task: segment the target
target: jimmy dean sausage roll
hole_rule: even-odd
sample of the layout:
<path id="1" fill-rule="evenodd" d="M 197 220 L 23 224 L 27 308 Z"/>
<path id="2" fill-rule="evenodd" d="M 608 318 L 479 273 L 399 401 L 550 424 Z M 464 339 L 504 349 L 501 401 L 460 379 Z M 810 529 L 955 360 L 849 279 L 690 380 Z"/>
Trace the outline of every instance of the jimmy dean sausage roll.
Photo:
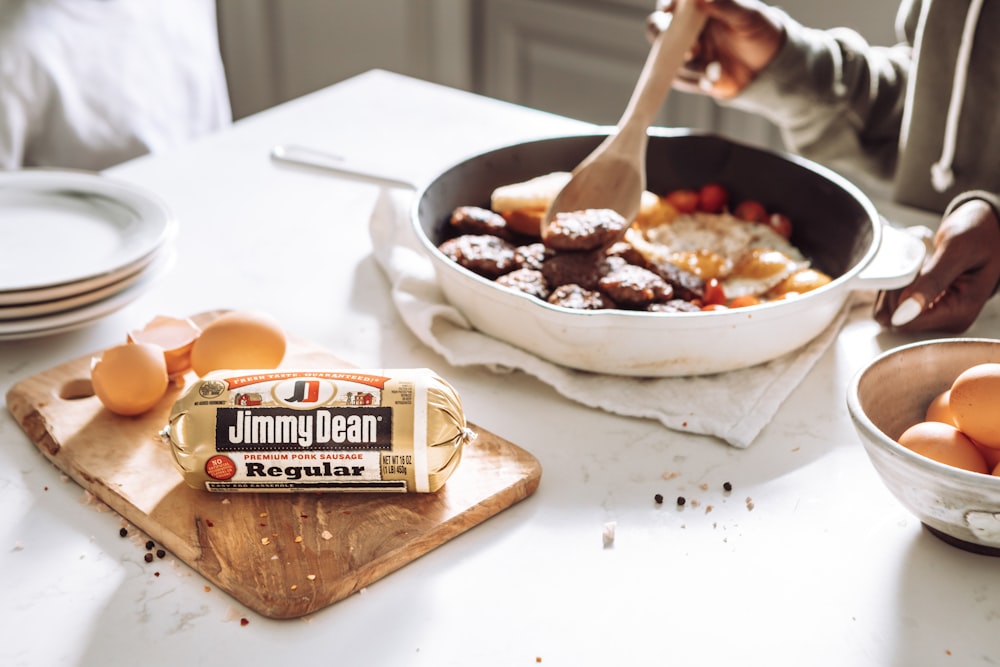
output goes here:
<path id="1" fill-rule="evenodd" d="M 476 436 L 467 426 L 459 397 L 453 388 L 429 369 L 398 370 L 302 370 L 215 371 L 194 382 L 175 403 L 164 434 L 169 438 L 175 460 L 189 486 L 210 491 L 344 491 L 433 492 L 441 487 L 457 467 L 464 444 Z"/>

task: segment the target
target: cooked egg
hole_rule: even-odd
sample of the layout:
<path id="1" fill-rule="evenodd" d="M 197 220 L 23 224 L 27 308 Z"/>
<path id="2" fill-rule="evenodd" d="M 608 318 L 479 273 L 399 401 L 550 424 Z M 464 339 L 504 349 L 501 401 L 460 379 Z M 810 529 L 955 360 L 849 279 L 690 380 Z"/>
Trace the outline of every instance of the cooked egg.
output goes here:
<path id="1" fill-rule="evenodd" d="M 697 212 L 679 216 L 671 222 L 646 229 L 642 241 L 636 247 L 647 256 L 662 261 L 668 261 L 706 280 L 714 278 L 720 281 L 728 299 L 746 296 L 762 296 L 790 276 L 808 267 L 808 262 L 798 249 L 768 226 L 744 221 L 730 215 Z"/>
<path id="2" fill-rule="evenodd" d="M 990 471 L 983 456 L 972 441 L 963 433 L 953 426 L 939 422 L 928 421 L 915 424 L 902 433 L 898 440 L 899 444 L 923 456 L 948 465 L 970 471 L 988 474 Z"/>
<path id="3" fill-rule="evenodd" d="M 791 295 L 802 294 L 819 288 L 831 282 L 830 276 L 813 268 L 804 268 L 786 277 L 771 289 L 766 295 L 768 299 L 775 299 Z"/>
<path id="4" fill-rule="evenodd" d="M 191 349 L 191 366 L 195 373 L 202 376 L 211 371 L 225 369 L 275 369 L 284 358 L 287 342 L 285 332 L 276 319 L 267 314 L 254 311 L 232 311 L 222 315 L 204 327 Z"/>
<path id="5" fill-rule="evenodd" d="M 116 414 L 128 416 L 138 415 L 148 411 L 164 397 L 169 384 L 166 362 L 162 349 L 157 345 L 145 343 L 126 343 L 109 348 L 91 362 L 91 382 L 95 395 L 107 409 Z"/>
<path id="6" fill-rule="evenodd" d="M 190 355 L 195 341 L 202 330 L 190 319 L 159 315 L 140 328 L 128 332 L 127 341 L 131 343 L 144 343 L 155 344 L 162 348 L 165 358 L 168 374 L 173 378 L 181 375 L 191 368 Z"/>
<path id="7" fill-rule="evenodd" d="M 956 425 L 961 431 L 981 445 L 993 448 L 1000 448 L 1000 411 L 997 406 L 1000 395 L 1000 363 L 984 363 L 966 369 L 954 380 L 950 392 L 949 405 Z"/>

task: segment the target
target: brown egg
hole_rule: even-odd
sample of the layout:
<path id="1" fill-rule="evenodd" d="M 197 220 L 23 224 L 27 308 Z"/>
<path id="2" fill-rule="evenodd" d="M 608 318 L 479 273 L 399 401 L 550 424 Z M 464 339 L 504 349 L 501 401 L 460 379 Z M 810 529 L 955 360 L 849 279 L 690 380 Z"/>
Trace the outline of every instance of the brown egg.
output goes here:
<path id="1" fill-rule="evenodd" d="M 1000 449 L 997 449 L 983 446 L 973 441 L 977 448 L 983 456 L 987 464 L 988 469 L 993 470 L 1000 464 Z"/>
<path id="2" fill-rule="evenodd" d="M 190 355 L 194 343 L 202 330 L 190 319 L 160 315 L 154 318 L 141 328 L 128 332 L 127 339 L 129 343 L 148 343 L 157 345 L 163 349 L 168 373 L 171 378 L 181 375 L 191 368 Z"/>
<path id="3" fill-rule="evenodd" d="M 270 315 L 255 311 L 232 311 L 222 315 L 204 327 L 191 349 L 191 367 L 200 377 L 213 370 L 230 369 L 275 369 L 284 357 L 287 345 L 286 336 L 280 324 Z"/>
<path id="4" fill-rule="evenodd" d="M 973 442 L 963 433 L 953 426 L 939 422 L 920 422 L 907 429 L 898 439 L 899 444 L 915 452 L 932 459 L 951 466 L 989 475 L 990 470 L 984 458 Z"/>
<path id="5" fill-rule="evenodd" d="M 950 395 L 950 390 L 946 390 L 936 396 L 928 406 L 925 415 L 925 421 L 933 421 L 940 422 L 954 426 L 956 425 L 949 405 Z"/>
<path id="6" fill-rule="evenodd" d="M 1000 363 L 984 363 L 972 367 L 962 372 L 953 382 L 950 392 L 949 404 L 956 426 L 971 439 L 984 446 L 994 448 L 1000 448 L 1000 411 L 996 408 L 1000 400 Z"/>
<path id="7" fill-rule="evenodd" d="M 142 414 L 156 405 L 165 395 L 169 381 L 163 350 L 157 345 L 141 343 L 126 343 L 106 349 L 100 357 L 94 358 L 91 365 L 91 383 L 95 394 L 105 407 L 116 414 L 128 416 Z"/>

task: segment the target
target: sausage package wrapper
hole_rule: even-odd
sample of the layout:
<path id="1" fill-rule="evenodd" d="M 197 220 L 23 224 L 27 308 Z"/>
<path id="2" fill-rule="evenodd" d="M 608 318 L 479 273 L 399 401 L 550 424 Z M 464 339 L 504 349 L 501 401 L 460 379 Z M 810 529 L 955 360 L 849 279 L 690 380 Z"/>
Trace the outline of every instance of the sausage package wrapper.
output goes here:
<path id="1" fill-rule="evenodd" d="M 192 383 L 174 405 L 163 435 L 169 439 L 173 456 L 188 486 L 215 492 L 285 492 L 308 491 L 363 492 L 434 492 L 441 488 L 459 464 L 463 446 L 475 437 L 466 422 L 459 396 L 452 386 L 429 369 L 351 370 L 282 370 L 214 371 Z"/>

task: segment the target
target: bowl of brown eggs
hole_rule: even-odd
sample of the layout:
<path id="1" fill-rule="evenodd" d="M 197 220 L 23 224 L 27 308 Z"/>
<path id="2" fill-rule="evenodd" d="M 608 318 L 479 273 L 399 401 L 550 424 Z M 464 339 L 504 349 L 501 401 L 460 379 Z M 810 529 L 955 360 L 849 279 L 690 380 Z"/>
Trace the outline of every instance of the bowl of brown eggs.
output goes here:
<path id="1" fill-rule="evenodd" d="M 951 544 L 977 553 L 1000 555 L 1000 409 L 1000 340 L 977 338 L 946 338 L 904 345 L 881 354 L 856 373 L 848 389 L 847 402 L 851 418 L 873 466 L 891 493 L 935 535 Z"/>

